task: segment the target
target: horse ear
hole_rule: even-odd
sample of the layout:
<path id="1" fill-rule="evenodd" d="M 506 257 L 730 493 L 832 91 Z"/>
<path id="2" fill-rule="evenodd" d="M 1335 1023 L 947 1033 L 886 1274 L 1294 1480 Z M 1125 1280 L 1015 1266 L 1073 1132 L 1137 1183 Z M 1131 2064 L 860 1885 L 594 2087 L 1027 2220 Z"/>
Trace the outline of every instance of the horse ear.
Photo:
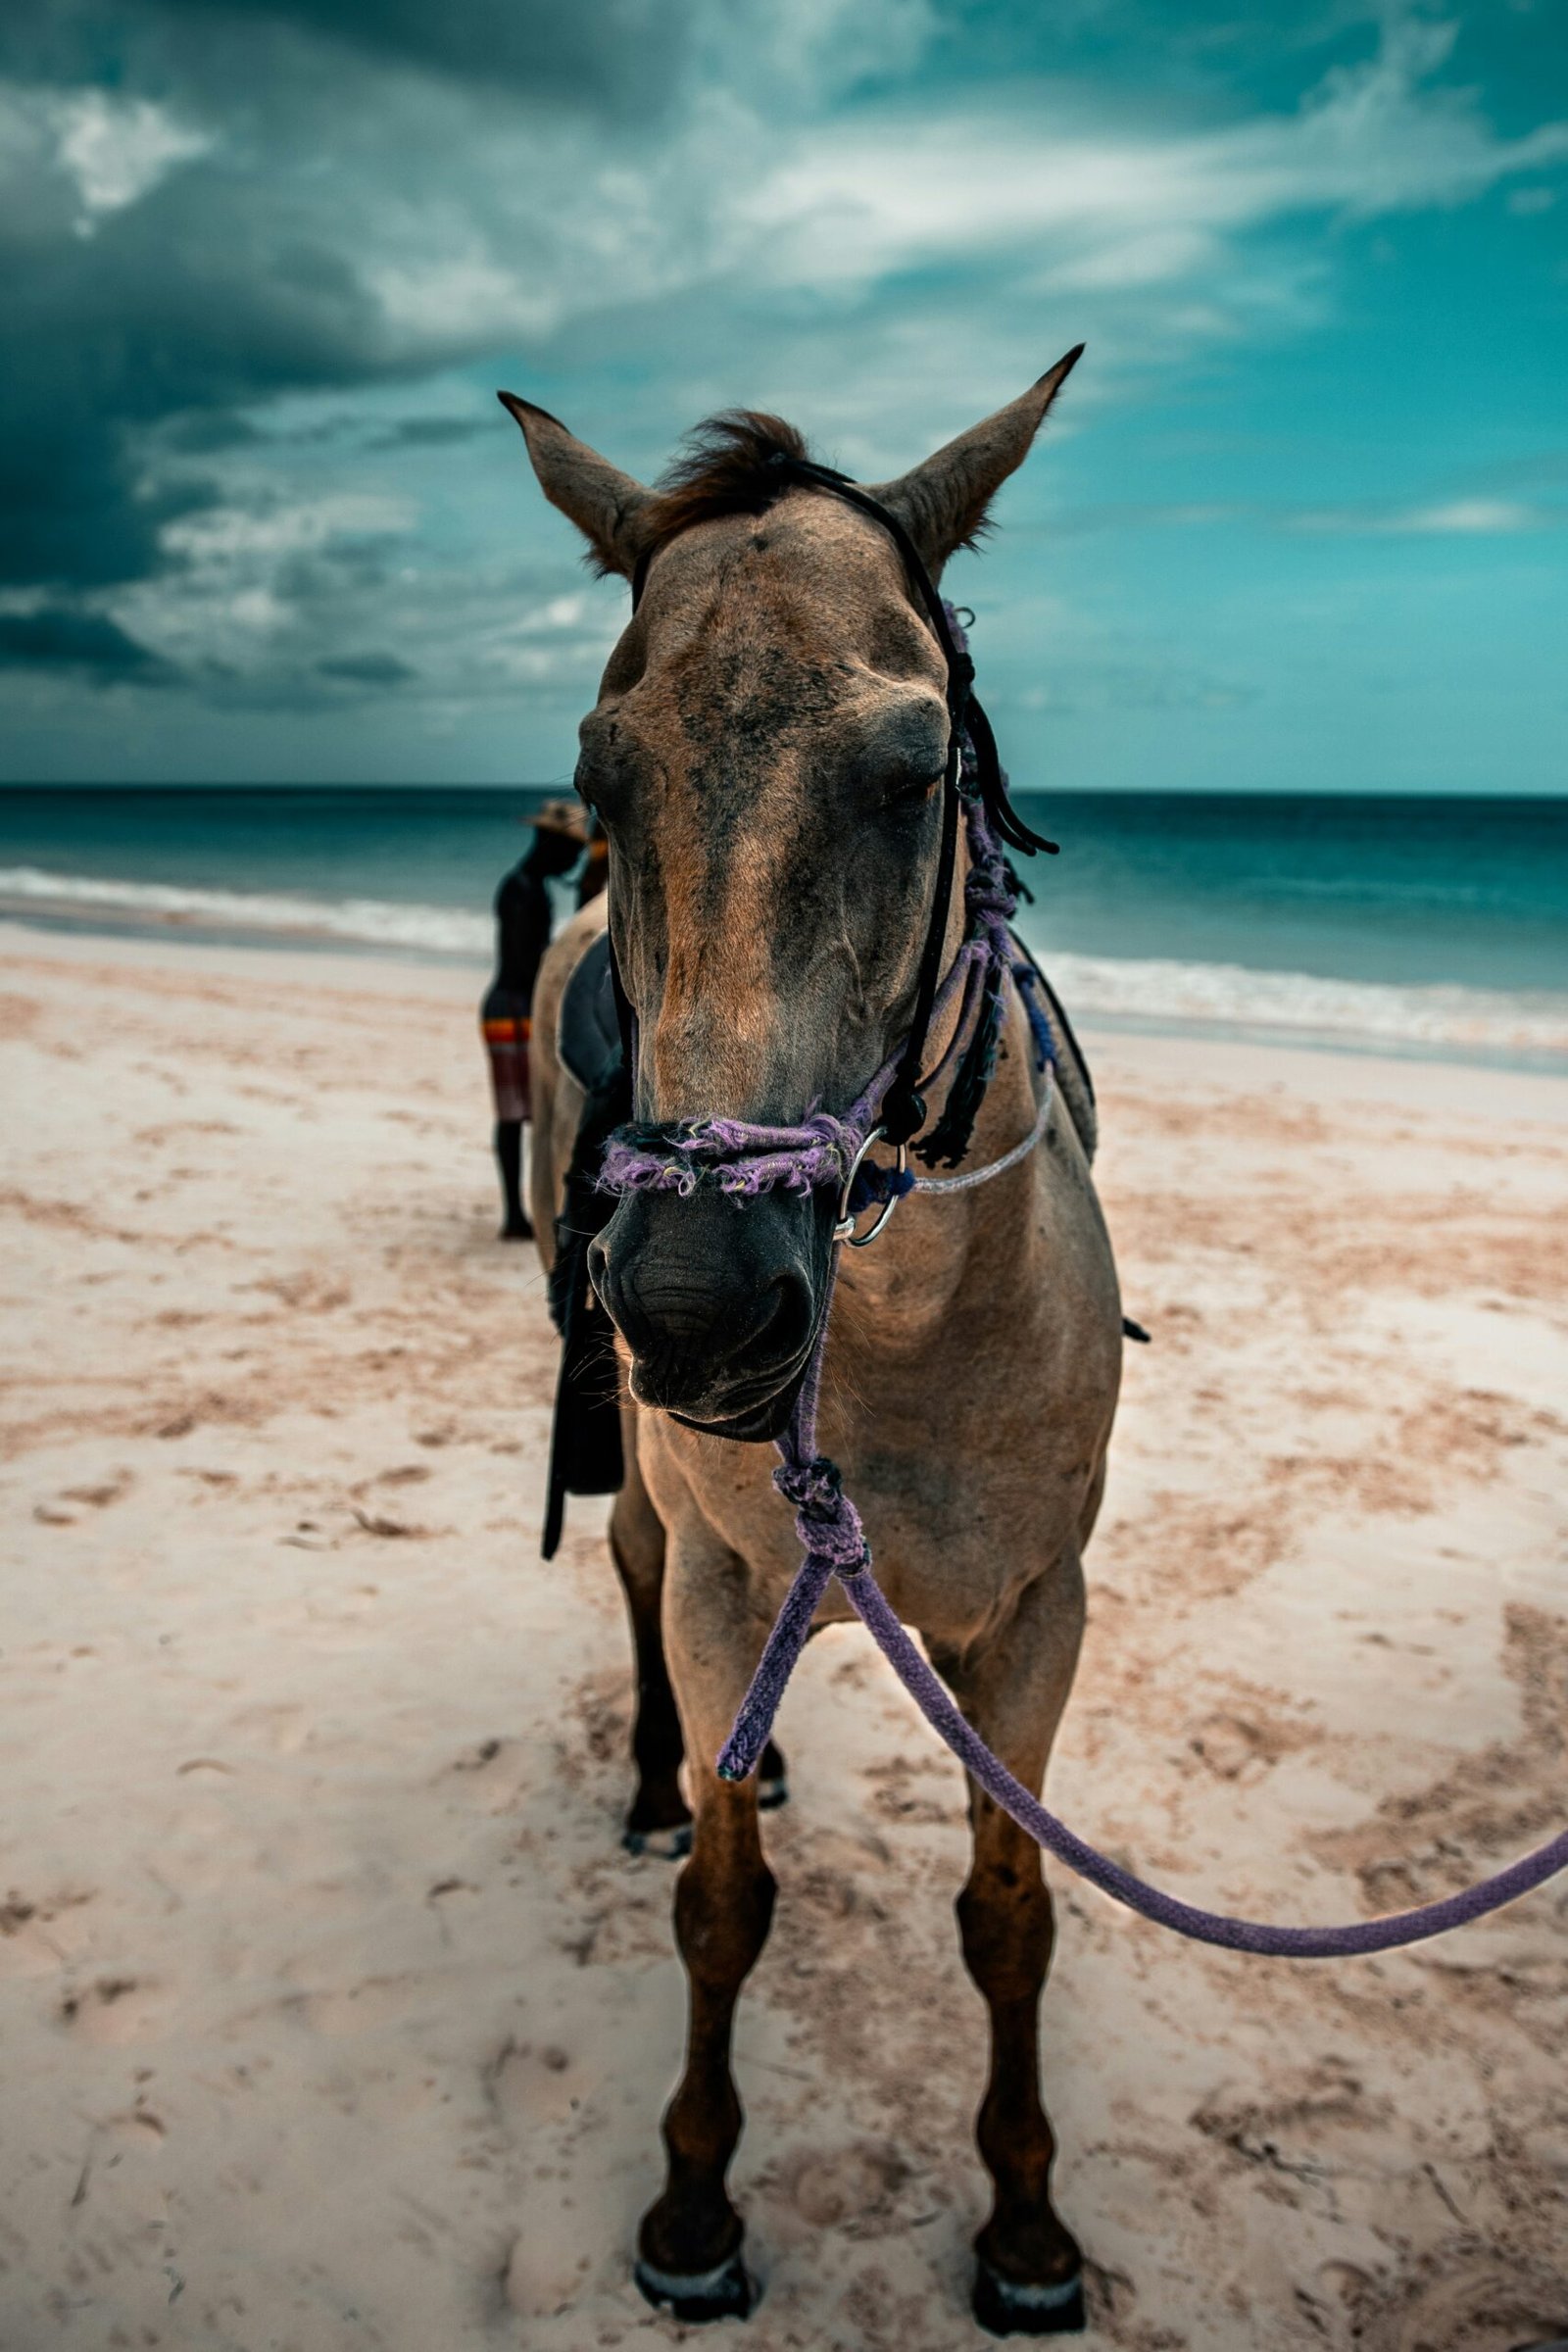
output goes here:
<path id="1" fill-rule="evenodd" d="M 1085 348 L 1079 344 L 1019 398 L 943 447 L 921 465 L 896 480 L 875 486 L 870 493 L 902 521 L 933 576 L 958 547 L 971 544 L 985 525 L 989 504 L 1003 481 L 1021 464 L 1051 404 Z"/>
<path id="2" fill-rule="evenodd" d="M 645 545 L 638 521 L 653 493 L 575 438 L 551 413 L 503 390 L 497 396 L 522 430 L 533 468 L 546 497 L 577 526 L 588 542 L 599 570 L 632 576 Z"/>

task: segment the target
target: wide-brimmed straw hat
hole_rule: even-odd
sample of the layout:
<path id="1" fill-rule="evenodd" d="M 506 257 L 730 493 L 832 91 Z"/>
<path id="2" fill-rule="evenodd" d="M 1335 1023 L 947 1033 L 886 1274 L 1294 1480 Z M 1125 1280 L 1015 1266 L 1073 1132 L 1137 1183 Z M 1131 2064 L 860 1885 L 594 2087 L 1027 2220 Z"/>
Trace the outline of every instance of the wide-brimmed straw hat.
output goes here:
<path id="1" fill-rule="evenodd" d="M 570 839 L 580 847 L 586 846 L 588 835 L 586 816 L 580 804 L 564 799 L 555 799 L 545 803 L 539 809 L 530 813 L 524 820 L 537 831 L 555 834 Z"/>

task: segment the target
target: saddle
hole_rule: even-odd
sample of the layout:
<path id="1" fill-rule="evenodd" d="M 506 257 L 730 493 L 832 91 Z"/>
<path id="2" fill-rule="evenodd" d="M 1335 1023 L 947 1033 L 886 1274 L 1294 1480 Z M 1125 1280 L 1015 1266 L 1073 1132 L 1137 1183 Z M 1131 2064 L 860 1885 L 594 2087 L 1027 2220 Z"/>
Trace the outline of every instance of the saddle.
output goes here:
<path id="1" fill-rule="evenodd" d="M 597 1092 L 610 1060 L 620 1061 L 621 1044 L 610 960 L 610 937 L 608 929 L 599 932 L 576 963 L 566 983 L 560 1009 L 556 1044 L 559 1059 L 590 1096 Z"/>
<path id="2" fill-rule="evenodd" d="M 615 1493 L 625 1481 L 613 1328 L 588 1278 L 588 1249 L 618 1204 L 597 1185 L 608 1138 L 631 1116 L 631 1085 L 622 1051 L 606 930 L 595 939 L 574 967 L 563 995 L 556 1042 L 559 1060 L 583 1089 L 586 1099 L 555 1226 L 556 1252 L 548 1283 L 550 1312 L 562 1339 L 541 1552 L 546 1561 L 556 1556 L 564 1522 L 565 1496 Z"/>

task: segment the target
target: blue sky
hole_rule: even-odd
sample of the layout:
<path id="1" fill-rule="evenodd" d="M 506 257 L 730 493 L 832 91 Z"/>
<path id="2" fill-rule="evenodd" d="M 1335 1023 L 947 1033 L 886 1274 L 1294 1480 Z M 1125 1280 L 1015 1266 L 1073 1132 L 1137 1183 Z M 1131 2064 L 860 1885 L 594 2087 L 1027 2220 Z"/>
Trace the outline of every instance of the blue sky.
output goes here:
<path id="1" fill-rule="evenodd" d="M 0 321 L 0 773 L 13 779 L 511 781 L 564 779 L 625 590 L 585 577 L 569 528 L 539 498 L 494 386 L 523 391 L 646 478 L 703 414 L 738 402 L 789 415 L 823 454 L 868 479 L 898 470 L 1021 388 L 1075 341 L 1090 346 L 1029 465 L 1003 493 L 989 548 L 951 566 L 950 590 L 975 607 L 981 684 L 1021 785 L 1555 792 L 1568 789 L 1568 18 L 1548 1 L 1458 11 L 1286 4 L 1259 14 L 1075 0 L 1057 8 L 915 0 L 588 0 L 574 9 L 146 0 L 130 11 L 51 0 L 0 34 L 0 237 L 11 294 Z"/>

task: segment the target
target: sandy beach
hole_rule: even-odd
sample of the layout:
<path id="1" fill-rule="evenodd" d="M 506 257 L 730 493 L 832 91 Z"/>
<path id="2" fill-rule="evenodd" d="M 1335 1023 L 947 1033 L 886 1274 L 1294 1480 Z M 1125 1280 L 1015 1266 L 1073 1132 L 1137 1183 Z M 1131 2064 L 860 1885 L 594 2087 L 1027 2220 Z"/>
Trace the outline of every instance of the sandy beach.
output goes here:
<path id="1" fill-rule="evenodd" d="M 629 1652 L 597 1505 L 577 1503 L 558 1561 L 535 1556 L 555 1351 L 534 1253 L 498 1245 L 473 974 L 447 966 L 0 927 L 5 1348 L 0 1915 L 0 2352 L 178 2346 L 194 2352 L 570 2352 L 696 2337 L 644 2307 L 628 2270 L 681 2033 L 668 1865 L 620 1852 Z M 1049 1790 L 1071 1824 L 1186 1897 L 1280 1919 L 1351 1917 L 1438 1895 L 1544 1838 L 1568 1810 L 1568 1080 L 1281 1049 L 1092 1033 L 1103 1119 L 1100 1176 L 1130 1310 L 1155 1337 L 1130 1356 L 1106 1510 L 1092 1550 L 1090 1637 Z M 1413 1954 L 1333 1966 L 1254 1962 L 1182 1946 L 1054 1870 L 1060 1941 L 1045 2009 L 1046 2093 L 1060 2137 L 1059 2203 L 1091 2255 L 1092 2345 L 1131 2352 L 1496 2352 L 1568 2330 L 1568 1884 Z M 966 1856 L 959 1776 L 857 1631 L 813 1642 L 784 1705 L 794 1800 L 767 1828 L 781 1891 L 773 1936 L 741 2008 L 737 2072 L 750 2118 L 734 2179 L 766 2297 L 751 2326 L 711 2337 L 763 2352 L 946 2352 L 986 2342 L 967 2317 L 968 2243 L 984 2210 L 971 2128 L 982 2080 L 982 2008 L 961 1968 L 951 1906 Z"/>

